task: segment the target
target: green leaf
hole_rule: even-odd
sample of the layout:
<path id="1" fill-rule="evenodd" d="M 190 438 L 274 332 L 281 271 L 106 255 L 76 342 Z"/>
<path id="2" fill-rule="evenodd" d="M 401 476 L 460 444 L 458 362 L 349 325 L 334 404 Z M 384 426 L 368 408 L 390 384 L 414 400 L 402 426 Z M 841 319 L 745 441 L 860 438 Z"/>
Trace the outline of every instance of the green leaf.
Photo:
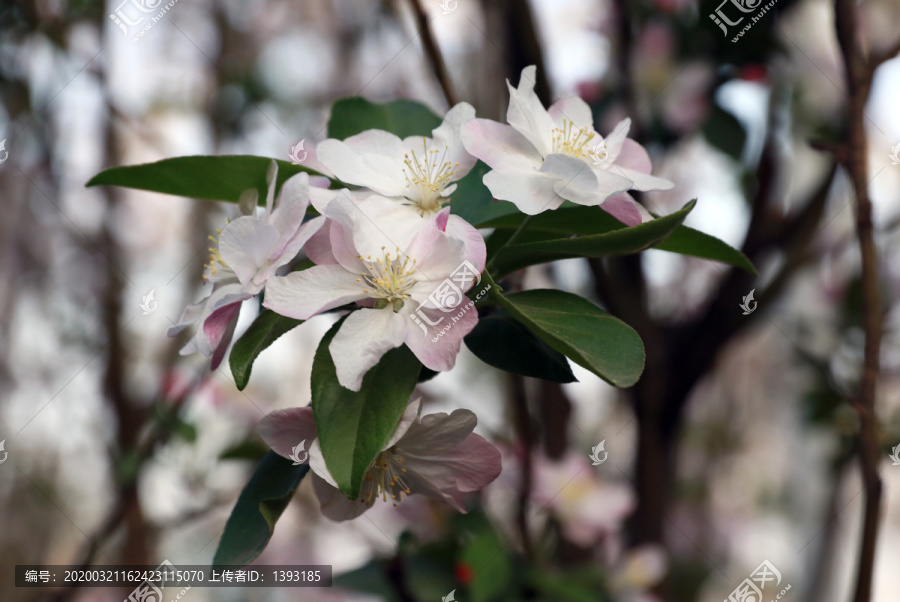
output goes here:
<path id="1" fill-rule="evenodd" d="M 656 249 L 667 251 L 720 262 L 737 267 L 755 276 L 757 275 L 757 270 L 751 261 L 743 252 L 730 246 L 718 238 L 686 226 L 682 225 L 673 232 L 671 236 L 655 246 Z"/>
<path id="2" fill-rule="evenodd" d="M 696 201 L 691 201 L 680 210 L 666 216 L 657 218 L 632 227 L 621 228 L 600 234 L 563 238 L 533 242 L 519 243 L 499 249 L 492 260 L 495 272 L 500 275 L 528 266 L 573 257 L 599 257 L 631 254 L 639 252 L 660 243 L 673 233 L 681 224 L 695 205 Z"/>
<path id="3" fill-rule="evenodd" d="M 282 316 L 268 309 L 263 309 L 248 329 L 234 345 L 229 358 L 230 367 L 238 389 L 242 390 L 247 386 L 251 373 L 253 364 L 260 353 L 267 348 L 281 336 L 287 332 L 303 323 L 303 321 Z"/>
<path id="4" fill-rule="evenodd" d="M 466 345 L 479 359 L 492 366 L 508 372 L 555 382 L 566 383 L 577 381 L 565 357 L 537 337 L 524 325 L 511 317 L 507 312 L 502 310 L 480 319 L 471 333 L 464 338 Z"/>
<path id="5" fill-rule="evenodd" d="M 378 129 L 390 132 L 401 138 L 412 136 L 431 136 L 433 130 L 440 126 L 442 120 L 423 104 L 408 100 L 397 100 L 382 104 L 373 103 L 361 97 L 351 97 L 336 101 L 332 107 L 331 114 L 327 127 L 328 137 L 342 140 L 370 129 Z"/>
<path id="6" fill-rule="evenodd" d="M 229 565 L 246 565 L 255 560 L 265 548 L 273 533 L 276 522 L 286 507 L 300 482 L 309 470 L 308 465 L 295 465 L 290 461 L 270 450 L 257 467 L 248 483 L 244 488 L 227 522 L 213 560 L 214 567 Z"/>
<path id="7" fill-rule="evenodd" d="M 629 387 L 637 382 L 643 370 L 645 358 L 643 344 L 638 334 L 628 325 L 579 296 L 558 290 L 536 289 L 507 295 L 500 294 L 496 296 L 503 307 L 514 317 L 527 326 L 540 338 L 551 347 L 616 387 Z"/>
<path id="8" fill-rule="evenodd" d="M 272 158 L 234 155 L 230 156 L 191 156 L 170 158 L 153 163 L 114 167 L 102 171 L 89 180 L 85 186 L 111 185 L 144 190 L 192 198 L 237 202 L 242 192 L 253 187 L 260 191 L 259 202 L 264 203 L 266 195 L 266 174 Z M 305 167 L 278 160 L 277 188 L 281 186 L 288 178 L 302 171 L 315 175 L 321 174 Z"/>
<path id="9" fill-rule="evenodd" d="M 343 324 L 343 320 L 334 325 L 322 339 L 315 355 L 311 376 L 312 404 L 319 440 L 324 458 L 341 491 L 351 499 L 358 497 L 364 474 L 391 437 L 405 410 L 422 368 L 421 364 L 408 348 L 404 346 L 388 351 L 376 365 L 365 375 L 359 392 L 354 392 L 341 386 L 337 379 L 334 363 L 328 348 L 339 327 Z"/>
<path id="10" fill-rule="evenodd" d="M 565 206 L 557 210 L 545 212 L 535 216 L 529 221 L 526 231 L 518 240 L 522 242 L 531 240 L 538 241 L 552 239 L 551 234 L 558 234 L 563 236 L 600 234 L 625 229 L 626 226 L 601 209 L 593 207 Z M 715 261 L 734 266 L 756 275 L 755 267 L 743 253 L 715 237 L 680 224 L 670 236 L 652 248 Z M 506 213 L 485 221 L 479 227 L 499 229 L 495 234 L 500 242 L 507 230 L 518 228 L 525 216 L 519 213 Z"/>

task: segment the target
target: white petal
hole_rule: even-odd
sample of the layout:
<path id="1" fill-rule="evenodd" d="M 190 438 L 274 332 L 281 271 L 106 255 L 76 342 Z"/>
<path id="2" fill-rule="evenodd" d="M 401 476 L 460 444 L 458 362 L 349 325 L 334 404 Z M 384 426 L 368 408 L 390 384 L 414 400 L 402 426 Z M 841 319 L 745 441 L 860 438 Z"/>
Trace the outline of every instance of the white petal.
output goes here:
<path id="1" fill-rule="evenodd" d="M 513 127 L 490 120 L 484 119 L 474 119 L 466 124 L 462 134 L 462 139 L 468 152 L 484 162 L 492 168 L 517 169 L 538 168 L 542 162 L 542 157 L 533 144 Z"/>
<path id="2" fill-rule="evenodd" d="M 401 345 L 406 335 L 406 316 L 387 307 L 383 309 L 371 309 L 365 308 L 352 312 L 343 323 L 329 346 L 332 358 L 334 362 L 339 383 L 344 387 L 354 391 L 360 390 L 364 376 L 381 358 L 386 352 Z"/>
<path id="3" fill-rule="evenodd" d="M 384 447 L 382 451 L 389 449 L 404 437 L 409 429 L 418 419 L 419 413 L 421 409 L 421 396 L 410 402 L 406 408 L 402 417 L 390 440 Z"/>
<path id="4" fill-rule="evenodd" d="M 327 466 L 321 448 L 320 440 L 316 438 L 309 447 L 309 465 L 314 474 L 324 480 L 327 484 L 337 489 L 338 487 L 337 483 Z"/>
<path id="5" fill-rule="evenodd" d="M 607 150 L 610 162 L 614 162 L 621 152 L 631 124 L 630 118 L 625 118 L 617 124 L 612 133 L 607 136 L 605 140 Z"/>
<path id="6" fill-rule="evenodd" d="M 483 181 L 495 198 L 509 201 L 515 204 L 519 210 L 529 215 L 534 215 L 544 211 L 558 208 L 565 200 L 556 193 L 555 186 L 557 179 L 551 176 L 535 170 L 516 170 L 494 169 L 484 176 Z"/>
<path id="7" fill-rule="evenodd" d="M 448 111 L 441 125 L 433 131 L 433 147 L 441 152 L 446 145 L 447 151 L 445 159 L 454 164 L 458 163 L 458 171 L 450 180 L 457 180 L 465 176 L 476 163 L 476 159 L 466 151 L 461 139 L 461 133 L 465 124 L 475 118 L 475 109 L 467 103 L 460 102 Z"/>
<path id="8" fill-rule="evenodd" d="M 234 272 L 237 277 L 244 286 L 246 291 L 254 294 L 261 290 L 261 285 L 256 285 L 253 281 L 259 269 L 265 266 L 270 256 L 279 244 L 280 234 L 276 227 L 254 217 L 242 216 L 231 222 L 226 226 L 219 238 L 219 251 L 224 261 Z"/>
<path id="9" fill-rule="evenodd" d="M 278 165 L 276 161 L 272 160 L 269 165 L 267 172 L 267 186 L 266 209 L 266 215 L 270 216 L 273 210 L 275 189 L 277 181 Z"/>
<path id="10" fill-rule="evenodd" d="M 296 319 L 306 320 L 319 313 L 355 301 L 368 297 L 363 291 L 363 286 L 357 281 L 358 275 L 349 272 L 337 265 L 322 265 L 270 279 L 267 284 L 263 305 L 279 314 Z"/>
<path id="11" fill-rule="evenodd" d="M 301 225 L 305 217 L 309 202 L 310 191 L 308 174 L 301 172 L 290 178 L 284 183 L 281 189 L 276 207 L 272 213 L 269 222 L 278 229 L 282 236 L 292 236 Z"/>
<path id="12" fill-rule="evenodd" d="M 375 497 L 368 503 L 358 500 L 351 500 L 337 489 L 318 476 L 318 474 L 313 474 L 313 487 L 320 504 L 321 511 L 325 517 L 333 521 L 339 522 L 356 518 L 373 505 Z"/>
<path id="13" fill-rule="evenodd" d="M 403 157 L 406 152 L 401 140 L 395 135 L 379 130 L 369 130 L 343 141 L 328 139 L 317 146 L 318 157 L 341 181 L 356 185 L 365 186 L 387 196 L 402 196 L 407 181 L 403 173 Z"/>
<path id="14" fill-rule="evenodd" d="M 555 126 L 552 119 L 538 98 L 534 90 L 536 78 L 536 67 L 532 65 L 523 69 L 521 75 L 518 88 L 513 88 L 511 84 L 507 82 L 510 95 L 510 103 L 507 114 L 508 123 L 526 137 L 543 156 L 549 155 L 552 138 L 552 131 Z"/>
<path id="15" fill-rule="evenodd" d="M 563 127 L 563 119 L 572 122 L 576 129 L 586 127 L 593 133 L 593 116 L 591 108 L 584 100 L 579 97 L 569 97 L 558 100 L 547 111 L 557 127 Z"/>

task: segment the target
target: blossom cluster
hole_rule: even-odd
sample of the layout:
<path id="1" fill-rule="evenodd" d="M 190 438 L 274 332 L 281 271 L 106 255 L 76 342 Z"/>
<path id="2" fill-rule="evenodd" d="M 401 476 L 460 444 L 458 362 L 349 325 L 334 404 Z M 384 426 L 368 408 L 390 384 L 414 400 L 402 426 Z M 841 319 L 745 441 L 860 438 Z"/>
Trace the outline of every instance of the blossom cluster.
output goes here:
<path id="1" fill-rule="evenodd" d="M 242 302 L 264 292 L 262 306 L 284 316 L 304 321 L 328 311 L 350 310 L 328 347 L 340 386 L 359 392 L 365 375 L 390 350 L 405 344 L 425 367 L 438 372 L 453 368 L 463 339 L 477 324 L 478 314 L 465 294 L 479 282 L 486 263 L 486 241 L 475 227 L 451 211 L 449 203 L 458 183 L 481 160 L 491 168 L 482 181 L 496 199 L 509 201 L 528 216 L 558 208 L 565 202 L 602 208 L 628 227 L 641 223 L 642 215 L 628 190 L 670 189 L 672 182 L 650 175 L 650 158 L 641 146 L 627 137 L 630 121 L 626 118 L 605 138 L 594 129 L 591 109 L 581 98 L 566 98 L 545 109 L 534 92 L 534 66 L 523 69 L 517 89 L 511 85 L 507 124 L 476 118 L 474 108 L 465 102 L 452 107 L 430 137 L 401 137 L 375 128 L 343 140 L 327 139 L 311 150 L 306 164 L 343 188 L 317 187 L 306 172 L 285 181 L 276 200 L 278 166 L 272 162 L 264 208 L 256 209 L 256 193 L 248 190 L 240 201 L 247 214 L 227 224 L 213 241 L 205 274 L 210 289 L 207 298 L 188 308 L 173 333 L 195 322 L 199 327 L 184 352 L 198 351 L 211 358 L 213 370 L 220 364 L 231 341 Z M 418 417 L 420 404 L 412 401 L 389 444 L 371 467 L 359 501 L 348 500 L 338 491 L 315 443 L 310 450 L 309 459 L 324 514 L 337 520 L 355 517 L 379 496 L 400 501 L 416 491 L 439 496 L 463 511 L 461 493 L 482 488 L 499 474 L 499 453 L 473 431 L 476 416 L 467 411 Z M 298 408 L 269 415 L 261 424 L 261 433 L 274 451 L 288 458 L 297 442 L 316 439 L 311 408 Z M 290 271 L 304 255 L 313 266 Z"/>

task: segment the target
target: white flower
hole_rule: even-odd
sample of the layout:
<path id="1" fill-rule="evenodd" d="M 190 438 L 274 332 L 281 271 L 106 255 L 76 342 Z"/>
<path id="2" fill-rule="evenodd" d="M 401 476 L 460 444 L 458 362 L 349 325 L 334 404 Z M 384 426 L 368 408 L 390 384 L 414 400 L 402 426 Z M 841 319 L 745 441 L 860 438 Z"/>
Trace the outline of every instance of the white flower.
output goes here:
<path id="1" fill-rule="evenodd" d="M 367 188 L 384 197 L 395 199 L 412 214 L 427 217 L 439 211 L 456 187 L 455 182 L 465 176 L 475 164 L 476 159 L 467 153 L 460 139 L 462 126 L 475 117 L 474 107 L 466 103 L 459 103 L 448 111 L 442 124 L 432 132 L 432 138 L 413 136 L 402 140 L 394 134 L 380 130 L 368 130 L 343 141 L 328 138 L 317 146 L 318 161 L 343 182 Z"/>
<path id="2" fill-rule="evenodd" d="M 308 462 L 313 473 L 313 485 L 324 515 L 332 520 L 339 521 L 355 518 L 373 505 L 378 498 L 399 505 L 408 495 L 423 494 L 447 501 L 458 511 L 465 512 L 464 494 L 482 489 L 501 473 L 500 452 L 482 437 L 473 433 L 478 420 L 472 411 L 459 409 L 450 414 L 436 413 L 419 418 L 420 402 L 419 398 L 409 404 L 394 433 L 365 474 L 358 500 L 349 500 L 339 489 L 324 460 L 316 431 L 311 407 L 297 408 L 273 412 L 262 419 L 259 428 L 261 436 L 272 449 L 281 456 L 291 459 L 291 449 L 302 439 L 315 439 L 310 448 Z"/>
<path id="3" fill-rule="evenodd" d="M 267 286 L 264 306 L 286 316 L 304 320 L 328 310 L 355 302 L 363 307 L 348 316 L 329 346 L 340 384 L 352 390 L 359 390 L 365 373 L 389 350 L 405 343 L 425 366 L 437 372 L 453 368 L 463 338 L 477 324 L 477 312 L 466 305 L 464 311 L 459 308 L 470 303 L 464 295 L 484 267 L 486 251 L 484 241 L 473 227 L 461 220 L 458 227 L 469 230 L 459 238 L 449 235 L 449 207 L 432 216 L 403 247 L 381 229 L 391 232 L 391 224 L 374 222 L 359 208 L 373 201 L 359 203 L 340 195 L 326 207 L 328 240 L 321 234 L 309 243 L 307 254 L 317 266 L 272 279 Z M 437 314 L 456 313 L 454 326 L 436 343 L 424 336 L 411 317 L 421 303 Z M 429 303 L 429 298 L 466 260 L 478 272 L 455 284 L 450 296 L 444 296 L 440 307 Z"/>
<path id="4" fill-rule="evenodd" d="M 319 218 L 303 223 L 309 203 L 310 191 L 308 174 L 302 172 L 288 179 L 283 185 L 276 205 L 274 197 L 277 174 L 277 163 L 273 161 L 267 173 L 268 190 L 263 218 L 246 214 L 230 222 L 219 233 L 218 238 L 210 237 L 214 245 L 210 247 L 210 261 L 205 267 L 204 277 L 212 286 L 209 296 L 198 303 L 186 308 L 179 324 L 169 330 L 169 335 L 173 336 L 195 321 L 201 324 L 192 340 L 182 350 L 182 355 L 198 351 L 211 359 L 212 369 L 216 369 L 222 360 L 233 335 L 241 303 L 259 293 L 277 270 L 295 258 L 304 244 L 324 223 L 324 218 Z M 256 191 L 247 191 L 241 197 L 240 203 L 243 211 L 256 213 Z"/>
<path id="5" fill-rule="evenodd" d="M 645 150 L 636 142 L 627 138 L 631 120 L 625 118 L 605 140 L 594 129 L 591 109 L 582 99 L 575 97 L 560 100 L 546 110 L 534 92 L 536 67 L 530 66 L 523 69 L 518 88 L 508 83 L 510 102 L 507 115 L 508 125 L 485 119 L 474 119 L 465 126 L 462 137 L 466 149 L 493 169 L 482 179 L 496 199 L 512 201 L 522 211 L 530 215 L 557 208 L 566 200 L 589 206 L 599 205 L 627 225 L 641 223 L 640 212 L 628 195 L 621 194 L 628 190 L 667 190 L 673 187 L 673 182 L 650 175 L 650 160 Z"/>

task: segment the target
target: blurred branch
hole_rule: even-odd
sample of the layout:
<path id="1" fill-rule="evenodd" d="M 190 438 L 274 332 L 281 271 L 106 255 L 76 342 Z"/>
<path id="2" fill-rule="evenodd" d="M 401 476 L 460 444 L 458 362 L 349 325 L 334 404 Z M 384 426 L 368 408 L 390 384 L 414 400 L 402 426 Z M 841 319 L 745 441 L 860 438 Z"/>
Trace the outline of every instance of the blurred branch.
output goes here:
<path id="1" fill-rule="evenodd" d="M 533 466 L 532 455 L 534 446 L 533 427 L 530 416 L 524 377 L 517 375 L 512 375 L 510 396 L 513 418 L 518 436 L 521 459 L 521 469 L 520 488 L 518 494 L 516 519 L 526 560 L 532 561 L 534 550 L 528 530 L 528 506 L 531 495 L 533 476 Z"/>
<path id="2" fill-rule="evenodd" d="M 422 40 L 425 53 L 446 100 L 451 108 L 457 104 L 457 97 L 455 93 L 439 47 L 433 35 L 430 25 L 430 21 L 421 5 L 420 0 L 408 0 L 413 11 L 420 36 Z"/>
<path id="3" fill-rule="evenodd" d="M 864 114 L 875 69 L 883 61 L 867 62 L 859 48 L 855 4 L 854 0 L 835 0 L 835 25 L 838 42 L 846 70 L 846 78 L 850 99 L 847 109 L 847 167 L 856 197 L 856 229 L 860 252 L 863 313 L 863 324 L 865 336 L 863 364 L 859 390 L 853 405 L 860 418 L 860 463 L 865 492 L 865 503 L 861 541 L 853 601 L 867 602 L 871 599 L 872 585 L 882 492 L 882 483 L 878 475 L 879 451 L 875 410 L 876 389 L 880 365 L 882 314 L 878 275 L 878 257 L 873 235 L 872 208 L 868 190 L 868 144 L 864 121 Z"/>

